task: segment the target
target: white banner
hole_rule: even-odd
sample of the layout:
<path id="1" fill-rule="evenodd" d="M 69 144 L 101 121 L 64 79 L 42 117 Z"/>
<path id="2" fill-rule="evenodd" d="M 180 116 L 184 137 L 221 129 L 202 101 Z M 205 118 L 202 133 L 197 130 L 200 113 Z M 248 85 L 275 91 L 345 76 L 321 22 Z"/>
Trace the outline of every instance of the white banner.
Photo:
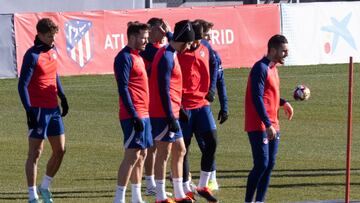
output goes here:
<path id="1" fill-rule="evenodd" d="M 354 62 L 360 62 L 360 2 L 340 2 L 328 3 L 314 3 L 292 4 L 281 4 L 282 32 L 287 38 L 289 42 L 289 55 L 286 61 L 286 65 L 303 65 L 320 64 L 343 63 L 348 63 L 350 55 L 354 57 Z"/>

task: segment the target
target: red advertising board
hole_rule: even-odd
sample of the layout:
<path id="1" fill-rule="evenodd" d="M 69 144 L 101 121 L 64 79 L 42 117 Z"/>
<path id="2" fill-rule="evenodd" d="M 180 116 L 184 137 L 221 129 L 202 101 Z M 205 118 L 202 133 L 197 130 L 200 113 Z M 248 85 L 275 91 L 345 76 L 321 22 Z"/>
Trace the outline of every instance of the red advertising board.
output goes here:
<path id="1" fill-rule="evenodd" d="M 247 6 L 175 8 L 136 10 L 111 11 L 50 13 L 35 13 L 15 14 L 15 34 L 17 50 L 17 64 L 20 70 L 22 62 L 22 58 L 27 49 L 32 47 L 36 32 L 35 26 L 39 18 L 49 17 L 59 25 L 60 30 L 56 38 L 55 44 L 59 53 L 60 66 L 59 71 L 59 75 L 104 74 L 113 72 L 113 62 L 115 56 L 127 42 L 126 31 L 128 21 L 136 21 L 145 22 L 152 17 L 160 17 L 166 19 L 173 28 L 175 22 L 185 19 L 193 20 L 196 19 L 203 19 L 215 23 L 212 40 L 213 48 L 218 51 L 223 61 L 223 67 L 228 68 L 250 67 L 257 60 L 265 54 L 268 39 L 274 34 L 280 33 L 280 14 L 279 5 L 251 5 Z"/>

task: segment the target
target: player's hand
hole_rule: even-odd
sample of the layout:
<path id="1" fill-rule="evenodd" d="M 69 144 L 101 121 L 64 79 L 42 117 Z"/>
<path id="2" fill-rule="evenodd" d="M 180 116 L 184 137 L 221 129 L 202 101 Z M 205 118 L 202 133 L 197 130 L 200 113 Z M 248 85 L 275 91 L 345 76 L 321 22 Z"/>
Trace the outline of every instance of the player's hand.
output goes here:
<path id="1" fill-rule="evenodd" d="M 277 133 L 274 127 L 272 126 L 271 126 L 267 128 L 266 129 L 267 136 L 269 140 L 273 140 L 275 137 Z"/>
<path id="2" fill-rule="evenodd" d="M 220 122 L 218 123 L 222 124 L 228 119 L 228 115 L 226 111 L 220 110 L 218 115 L 218 119 Z"/>
<path id="3" fill-rule="evenodd" d="M 207 101 L 208 100 L 209 102 L 213 102 L 215 98 L 215 93 L 213 91 L 209 91 L 205 97 Z"/>
<path id="4" fill-rule="evenodd" d="M 37 128 L 38 124 L 37 117 L 35 112 L 33 108 L 29 108 L 31 109 L 27 111 L 26 110 L 27 122 L 29 129 L 33 129 Z"/>
<path id="5" fill-rule="evenodd" d="M 68 103 L 66 97 L 62 97 L 61 99 L 60 97 L 61 101 L 62 112 L 61 116 L 64 117 L 67 115 L 69 108 Z"/>
<path id="6" fill-rule="evenodd" d="M 168 120 L 168 124 L 169 130 L 170 132 L 174 132 L 174 133 L 178 132 L 180 128 L 175 118 L 169 118 Z"/>
<path id="7" fill-rule="evenodd" d="M 288 120 L 291 120 L 293 116 L 294 112 L 292 106 L 291 107 L 290 103 L 286 102 L 283 107 L 285 114 L 288 118 Z"/>
<path id="8" fill-rule="evenodd" d="M 144 125 L 141 119 L 137 117 L 134 117 L 133 120 L 133 124 L 135 132 L 142 132 L 144 129 Z"/>
<path id="9" fill-rule="evenodd" d="M 179 116 L 180 121 L 185 122 L 183 123 L 188 123 L 189 121 L 189 117 L 186 111 L 186 110 L 181 107 L 180 109 Z"/>
<path id="10" fill-rule="evenodd" d="M 171 28 L 167 21 L 163 20 L 163 25 L 162 23 L 161 28 L 164 33 L 171 32 Z"/>

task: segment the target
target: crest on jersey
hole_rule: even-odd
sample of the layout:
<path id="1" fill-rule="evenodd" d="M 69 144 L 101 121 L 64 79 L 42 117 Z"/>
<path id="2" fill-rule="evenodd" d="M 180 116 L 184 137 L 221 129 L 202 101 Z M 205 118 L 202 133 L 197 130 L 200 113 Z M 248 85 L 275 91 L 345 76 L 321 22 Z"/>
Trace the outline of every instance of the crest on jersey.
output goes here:
<path id="1" fill-rule="evenodd" d="M 204 51 L 200 51 L 200 55 L 201 57 L 205 57 L 205 52 Z"/>
<path id="2" fill-rule="evenodd" d="M 81 67 L 79 68 L 84 68 L 91 59 L 93 55 L 92 46 L 92 37 L 91 33 L 92 23 L 91 21 L 81 20 L 70 20 L 65 22 L 66 46 L 67 52 L 69 57 Z"/>

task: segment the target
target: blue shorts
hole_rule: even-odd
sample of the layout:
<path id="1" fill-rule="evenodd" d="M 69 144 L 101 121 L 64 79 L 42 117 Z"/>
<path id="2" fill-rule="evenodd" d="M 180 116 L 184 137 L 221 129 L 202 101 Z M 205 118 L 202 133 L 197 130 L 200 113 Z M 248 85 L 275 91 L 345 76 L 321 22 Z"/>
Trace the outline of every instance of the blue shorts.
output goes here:
<path id="1" fill-rule="evenodd" d="M 153 142 L 151 134 L 151 130 L 150 119 L 148 118 L 143 118 L 141 120 L 144 126 L 144 130 L 141 132 L 135 132 L 132 119 L 125 119 L 120 121 L 124 136 L 124 146 L 126 149 L 130 148 L 141 149 L 145 149 L 151 147 L 153 144 Z"/>
<path id="2" fill-rule="evenodd" d="M 41 139 L 45 139 L 49 136 L 58 136 L 64 134 L 64 126 L 59 107 L 55 108 L 43 108 L 33 107 L 33 109 L 37 118 L 38 123 L 38 127 L 35 129 L 29 129 L 28 136 L 32 138 Z"/>
<path id="3" fill-rule="evenodd" d="M 180 122 L 183 133 L 184 139 L 192 137 L 193 133 L 198 134 L 216 130 L 216 126 L 214 118 L 211 109 L 209 105 L 200 108 L 188 110 L 185 110 L 187 113 L 189 117 L 189 121 L 188 123 L 182 122 Z"/>
<path id="4" fill-rule="evenodd" d="M 175 142 L 177 138 L 178 139 L 183 137 L 181 129 L 177 132 L 170 132 L 168 128 L 168 124 L 166 119 L 164 118 L 151 118 L 152 131 L 153 139 L 158 141 L 171 142 Z M 177 119 L 177 122 L 180 128 L 180 126 L 179 121 Z"/>

